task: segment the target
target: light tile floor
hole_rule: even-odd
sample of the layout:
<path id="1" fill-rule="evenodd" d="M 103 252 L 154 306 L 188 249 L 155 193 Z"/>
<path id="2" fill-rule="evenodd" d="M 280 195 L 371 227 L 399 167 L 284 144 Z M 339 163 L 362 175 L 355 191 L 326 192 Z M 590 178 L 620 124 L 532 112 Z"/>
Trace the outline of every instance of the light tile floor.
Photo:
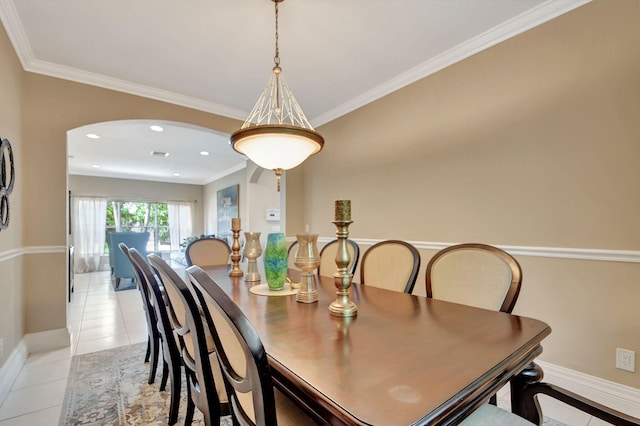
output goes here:
<path id="1" fill-rule="evenodd" d="M 135 289 L 115 292 L 110 281 L 110 272 L 100 272 L 75 275 L 75 289 L 67 310 L 67 316 L 71 337 L 71 347 L 45 353 L 30 354 L 12 389 L 0 408 L 0 426 L 57 426 L 65 391 L 72 356 L 143 342 L 147 340 L 146 322 L 140 293 Z"/>
<path id="2" fill-rule="evenodd" d="M 71 347 L 45 353 L 31 354 L 6 399 L 0 407 L 0 426 L 57 426 L 72 356 L 143 342 L 147 339 L 146 323 L 140 294 L 136 289 L 117 292 L 113 290 L 108 272 L 75 274 L 75 290 L 71 302 L 68 307 L 68 323 L 71 334 Z M 595 418 L 543 396 L 541 402 L 545 416 L 557 420 L 550 421 L 550 426 L 562 425 L 575 426 L 599 426 L 607 424 Z M 498 393 L 498 405 L 509 410 L 509 390 L 507 386 Z"/>

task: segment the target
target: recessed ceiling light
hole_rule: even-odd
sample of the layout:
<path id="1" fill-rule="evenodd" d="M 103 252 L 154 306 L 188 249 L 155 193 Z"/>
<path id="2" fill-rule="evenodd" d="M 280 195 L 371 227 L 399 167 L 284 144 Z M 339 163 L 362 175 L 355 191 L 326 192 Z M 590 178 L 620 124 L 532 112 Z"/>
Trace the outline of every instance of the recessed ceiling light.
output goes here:
<path id="1" fill-rule="evenodd" d="M 86 134 L 86 137 L 92 139 L 99 139 L 100 137 L 99 135 L 92 133 L 88 133 L 90 134 Z"/>
<path id="2" fill-rule="evenodd" d="M 180 173 L 173 173 L 173 176 L 178 177 L 180 176 Z"/>
<path id="3" fill-rule="evenodd" d="M 164 130 L 163 127 L 156 125 L 152 125 L 154 126 L 150 126 L 150 129 L 157 132 L 162 132 Z"/>
<path id="4" fill-rule="evenodd" d="M 93 164 L 92 167 L 95 168 L 100 168 L 102 167 L 98 164 Z"/>
<path id="5" fill-rule="evenodd" d="M 202 151 L 201 150 L 200 155 L 205 156 L 211 155 L 210 154 L 210 153 L 206 151 Z"/>

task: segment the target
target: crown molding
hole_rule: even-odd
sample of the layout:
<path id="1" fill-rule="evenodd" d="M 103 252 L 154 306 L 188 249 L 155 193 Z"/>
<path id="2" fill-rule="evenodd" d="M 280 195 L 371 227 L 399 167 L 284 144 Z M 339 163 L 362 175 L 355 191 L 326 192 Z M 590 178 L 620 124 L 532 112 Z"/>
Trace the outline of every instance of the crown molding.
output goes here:
<path id="1" fill-rule="evenodd" d="M 0 19 L 4 27 L 20 61 L 22 66 L 25 70 L 35 59 L 20 19 L 14 4 L 13 0 L 0 0 Z"/>
<path id="2" fill-rule="evenodd" d="M 592 1 L 593 0 L 548 0 L 548 1 L 473 38 L 468 40 L 441 54 L 412 68 L 405 72 L 329 111 L 311 120 L 312 125 L 316 127 L 329 122 L 428 76 L 497 44 L 522 33 Z"/>
<path id="3" fill-rule="evenodd" d="M 205 100 L 123 80 L 56 64 L 36 59 L 33 54 L 13 0 L 0 0 L 0 17 L 18 57 L 25 71 L 104 88 L 169 103 L 243 121 L 249 113 Z"/>
<path id="4" fill-rule="evenodd" d="M 544 3 L 486 32 L 455 47 L 428 61 L 422 63 L 339 106 L 310 120 L 314 127 L 327 123 L 462 60 L 550 20 L 590 2 L 592 0 L 549 0 Z M 249 113 L 201 99 L 105 76 L 55 64 L 35 59 L 16 9 L 13 0 L 0 0 L 0 17 L 23 67 L 27 71 L 131 94 L 194 109 L 243 121 Z"/>
<path id="5" fill-rule="evenodd" d="M 23 68 L 27 71 L 76 82 L 130 94 L 190 108 L 218 115 L 243 121 L 248 113 L 219 104 L 161 89 L 156 88 L 98 74 L 39 60 L 34 59 Z"/>
<path id="6" fill-rule="evenodd" d="M 245 161 L 235 166 L 220 172 L 212 176 L 202 183 L 204 185 L 211 183 L 226 176 L 241 170 L 245 169 L 247 166 L 247 161 Z"/>

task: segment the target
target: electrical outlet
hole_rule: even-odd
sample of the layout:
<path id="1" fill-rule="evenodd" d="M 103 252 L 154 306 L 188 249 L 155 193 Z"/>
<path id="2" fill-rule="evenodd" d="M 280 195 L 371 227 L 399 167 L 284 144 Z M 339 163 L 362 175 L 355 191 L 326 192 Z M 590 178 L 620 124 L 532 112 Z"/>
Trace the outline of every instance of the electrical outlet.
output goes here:
<path id="1" fill-rule="evenodd" d="M 635 352 L 627 349 L 617 348 L 616 351 L 616 368 L 632 372 L 635 372 Z"/>

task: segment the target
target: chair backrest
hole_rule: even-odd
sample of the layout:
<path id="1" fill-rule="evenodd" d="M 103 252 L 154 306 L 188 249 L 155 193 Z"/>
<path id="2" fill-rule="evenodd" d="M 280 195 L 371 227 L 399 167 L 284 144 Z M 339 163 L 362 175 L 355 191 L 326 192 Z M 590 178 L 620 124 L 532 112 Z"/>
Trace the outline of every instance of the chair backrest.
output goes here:
<path id="1" fill-rule="evenodd" d="M 142 280 L 141 284 L 145 284 L 148 289 L 149 297 L 157 317 L 158 330 L 162 336 L 164 359 L 171 357 L 173 361 L 181 359 L 179 344 L 173 332 L 173 324 L 176 320 L 176 316 L 173 307 L 165 297 L 163 288 L 157 280 L 153 271 L 145 259 L 139 251 L 135 249 L 130 249 L 129 252 L 130 257 Z"/>
<path id="2" fill-rule="evenodd" d="M 134 248 L 146 256 L 147 252 L 147 246 L 150 236 L 150 232 L 108 232 L 108 238 L 110 261 L 114 277 L 119 278 L 136 278 L 131 264 L 128 259 L 119 247 L 119 243 L 124 243 L 129 249 Z"/>
<path id="3" fill-rule="evenodd" d="M 519 264 L 511 255 L 496 247 L 484 244 L 474 243 L 466 243 L 448 247 L 439 251 L 429 260 L 426 271 L 426 289 L 427 297 L 478 307 L 510 313 L 513 309 L 520 291 L 522 276 L 522 272 Z"/>
<path id="4" fill-rule="evenodd" d="M 412 292 L 417 276 L 420 267 L 421 259 L 419 252 L 414 246 L 404 241 L 396 240 L 386 240 L 375 244 L 368 249 L 364 254 L 360 270 L 360 278 L 362 284 L 373 286 L 386 289 L 408 293 Z"/>
<path id="5" fill-rule="evenodd" d="M 299 269 L 295 264 L 295 257 L 297 252 L 298 244 L 297 240 L 292 242 L 290 246 L 288 248 L 288 268 L 291 269 Z"/>
<path id="6" fill-rule="evenodd" d="M 173 329 L 176 316 L 172 306 L 164 295 L 164 291 L 147 261 L 138 250 L 133 248 L 129 250 L 129 255 L 140 278 L 139 284 L 147 287 L 149 296 L 157 317 L 157 328 L 161 338 L 164 366 L 162 383 L 159 389 L 163 390 L 166 385 L 167 377 L 166 373 L 167 367 L 171 380 L 171 400 L 169 414 L 169 423 L 177 421 L 180 399 L 182 358 L 179 340 Z"/>
<path id="7" fill-rule="evenodd" d="M 319 269 L 319 275 L 326 276 L 333 276 L 337 269 L 337 266 L 335 260 L 338 248 L 338 239 L 329 242 L 321 249 L 320 254 L 321 261 Z M 347 239 L 347 248 L 349 252 L 350 259 L 350 263 L 348 266 L 349 273 L 355 274 L 360 255 L 360 250 L 358 244 L 354 241 L 350 239 Z"/>
<path id="8" fill-rule="evenodd" d="M 235 418 L 241 425 L 277 425 L 273 382 L 265 350 L 258 334 L 243 313 L 218 285 L 200 267 L 192 266 L 186 269 L 194 287 L 208 290 L 200 292 L 214 327 L 211 331 L 213 336 L 216 352 L 227 386 L 228 399 Z"/>
<path id="9" fill-rule="evenodd" d="M 132 255 L 130 251 L 135 249 L 130 249 L 123 243 L 119 243 L 118 246 L 130 263 L 134 272 L 138 289 L 140 292 L 142 297 L 147 323 L 148 332 L 150 336 L 159 336 L 159 332 L 157 324 L 158 322 L 154 306 L 154 300 L 150 294 L 150 290 L 145 277 L 133 260 Z"/>
<path id="10" fill-rule="evenodd" d="M 229 263 L 230 259 L 231 249 L 226 241 L 216 238 L 200 238 L 202 239 L 195 240 L 188 244 L 185 250 L 185 259 L 188 266 L 196 265 L 202 267 L 207 266 L 224 265 Z"/>
<path id="11" fill-rule="evenodd" d="M 198 409 L 203 413 L 206 426 L 219 423 L 221 412 L 220 400 L 217 385 L 220 386 L 221 393 L 226 397 L 221 381 L 222 377 L 220 373 L 216 377 L 213 372 L 218 366 L 212 363 L 213 354 L 213 345 L 208 342 L 209 331 L 203 322 L 201 311 L 192 291 L 182 278 L 159 256 L 153 254 L 148 257 L 149 261 L 158 274 L 170 299 L 175 311 L 180 311 L 183 316 L 177 319 L 183 327 L 173 330 L 182 337 L 182 358 L 185 366 L 189 371 L 188 377 L 191 390 L 191 397 Z"/>

